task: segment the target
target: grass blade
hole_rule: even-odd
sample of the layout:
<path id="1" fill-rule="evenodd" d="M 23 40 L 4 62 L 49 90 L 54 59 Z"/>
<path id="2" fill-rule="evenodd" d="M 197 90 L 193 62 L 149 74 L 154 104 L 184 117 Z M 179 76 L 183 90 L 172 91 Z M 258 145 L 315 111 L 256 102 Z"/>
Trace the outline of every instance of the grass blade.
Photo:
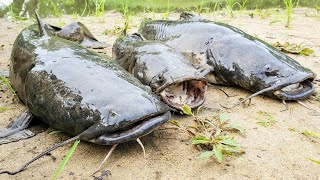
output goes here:
<path id="1" fill-rule="evenodd" d="M 310 158 L 305 158 L 307 159 L 319 165 L 320 165 L 320 161 L 315 160 Z"/>
<path id="2" fill-rule="evenodd" d="M 67 163 L 70 158 L 78 145 L 80 142 L 80 140 L 76 140 L 72 147 L 71 147 L 69 151 L 65 157 L 60 165 L 58 170 L 55 174 L 53 178 L 55 180 L 57 179 L 60 174 L 63 170 Z"/>

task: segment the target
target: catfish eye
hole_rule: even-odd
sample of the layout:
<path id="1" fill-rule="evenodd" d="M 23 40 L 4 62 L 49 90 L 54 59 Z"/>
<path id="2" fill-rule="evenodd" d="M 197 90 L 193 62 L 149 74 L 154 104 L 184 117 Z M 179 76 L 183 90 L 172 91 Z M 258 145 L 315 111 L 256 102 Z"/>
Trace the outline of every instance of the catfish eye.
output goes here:
<path id="1" fill-rule="evenodd" d="M 277 76 L 278 75 L 278 71 L 280 71 L 275 69 L 269 64 L 265 66 L 265 74 L 268 76 Z"/>

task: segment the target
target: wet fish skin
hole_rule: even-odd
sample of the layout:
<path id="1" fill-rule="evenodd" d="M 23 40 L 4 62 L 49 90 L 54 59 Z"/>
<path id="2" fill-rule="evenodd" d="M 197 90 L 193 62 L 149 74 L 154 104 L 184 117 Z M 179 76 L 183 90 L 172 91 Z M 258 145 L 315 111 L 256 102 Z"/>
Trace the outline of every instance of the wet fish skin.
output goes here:
<path id="1" fill-rule="evenodd" d="M 141 24 L 139 31 L 146 39 L 151 40 L 161 41 L 174 48 L 186 56 L 194 66 L 201 69 L 210 67 L 214 69 L 206 76 L 209 83 L 215 84 L 239 86 L 244 88 L 253 92 L 258 92 L 268 88 L 273 89 L 263 93 L 274 98 L 290 100 L 302 99 L 308 97 L 314 93 L 314 88 L 311 82 L 317 75 L 309 69 L 302 66 L 297 62 L 291 58 L 265 42 L 248 34 L 237 28 L 223 23 L 219 23 L 199 18 L 192 18 L 192 16 L 179 21 L 165 20 L 160 20 L 146 21 Z M 303 87 L 301 91 L 296 90 L 293 92 L 284 92 L 280 89 L 299 82 Z M 275 92 L 280 91 L 280 94 Z"/>
<path id="2" fill-rule="evenodd" d="M 169 108 L 155 95 L 146 87 L 130 74 L 118 65 L 110 58 L 103 57 L 94 52 L 84 48 L 80 45 L 76 43 L 56 37 L 40 37 L 38 30 L 36 25 L 32 25 L 22 31 L 17 38 L 13 46 L 10 68 L 10 80 L 13 87 L 22 101 L 26 104 L 32 114 L 55 129 L 65 132 L 71 135 L 79 135 L 81 140 L 88 141 L 103 145 L 107 145 L 120 143 L 140 137 L 148 133 L 161 124 L 165 123 L 170 117 Z"/>

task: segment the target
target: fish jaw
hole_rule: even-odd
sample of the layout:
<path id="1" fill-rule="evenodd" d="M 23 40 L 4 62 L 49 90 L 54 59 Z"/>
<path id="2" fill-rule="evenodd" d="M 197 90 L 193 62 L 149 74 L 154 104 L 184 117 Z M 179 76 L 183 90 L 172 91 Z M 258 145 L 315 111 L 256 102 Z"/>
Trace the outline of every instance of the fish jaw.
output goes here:
<path id="1" fill-rule="evenodd" d="M 315 93 L 315 88 L 312 82 L 314 78 L 315 80 L 316 74 L 313 73 L 303 79 L 290 83 L 289 83 L 285 86 L 281 86 L 281 89 L 279 89 L 273 92 L 273 96 L 274 95 L 278 98 L 284 100 L 297 100 L 304 99 L 310 96 Z"/>
<path id="2" fill-rule="evenodd" d="M 171 117 L 171 116 L 170 112 L 166 112 L 164 113 L 159 115 L 144 119 L 126 128 L 125 130 L 117 131 L 110 133 L 104 134 L 95 139 L 91 140 L 90 141 L 96 144 L 105 145 L 112 145 L 121 143 L 137 139 L 148 134 L 154 130 L 154 129 L 167 122 Z"/>
<path id="3" fill-rule="evenodd" d="M 169 105 L 171 107 L 178 110 L 184 105 L 187 105 L 191 107 L 189 108 L 195 108 L 203 104 L 205 100 L 205 93 L 207 89 L 207 82 L 203 79 L 189 79 L 187 80 L 179 80 L 169 85 L 159 93 L 165 103 Z"/>

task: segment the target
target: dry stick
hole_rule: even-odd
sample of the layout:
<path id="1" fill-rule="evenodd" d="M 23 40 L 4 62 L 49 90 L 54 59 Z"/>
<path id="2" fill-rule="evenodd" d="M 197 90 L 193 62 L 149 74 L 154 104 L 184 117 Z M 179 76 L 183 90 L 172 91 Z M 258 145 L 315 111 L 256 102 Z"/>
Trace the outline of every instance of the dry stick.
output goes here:
<path id="1" fill-rule="evenodd" d="M 96 170 L 92 175 L 96 174 L 101 168 L 104 163 L 105 163 L 112 153 L 117 146 L 119 144 L 114 144 L 111 149 L 110 149 L 108 153 L 104 159 Z"/>
<path id="2" fill-rule="evenodd" d="M 139 138 L 136 139 L 136 140 L 139 144 L 141 147 L 143 151 L 144 157 L 145 160 L 146 158 L 146 152 L 144 146 Z"/>
<path id="3" fill-rule="evenodd" d="M 230 95 L 227 93 L 222 89 L 218 87 L 215 88 L 217 89 L 224 93 L 227 97 L 228 98 L 237 96 L 237 94 L 233 95 Z"/>
<path id="4" fill-rule="evenodd" d="M 296 100 L 297 103 L 310 110 L 317 112 L 315 109 L 310 108 L 305 104 L 299 100 Z"/>
<path id="5" fill-rule="evenodd" d="M 248 100 L 249 100 L 254 97 L 266 92 L 274 90 L 276 87 L 277 86 L 272 86 L 268 88 L 266 88 L 255 93 L 249 96 L 242 100 L 238 103 L 234 105 L 232 107 L 228 107 L 222 106 L 221 104 L 219 105 L 227 109 L 231 109 L 238 106 Z"/>
<path id="6" fill-rule="evenodd" d="M 288 110 L 288 106 L 285 100 L 283 98 L 282 102 L 285 106 L 285 109 L 284 109 L 279 112 L 287 111 Z"/>
<path id="7" fill-rule="evenodd" d="M 26 169 L 27 166 L 31 164 L 31 163 L 44 156 L 50 152 L 69 143 L 71 142 L 79 139 L 79 136 L 76 136 L 74 137 L 62 142 L 55 145 L 43 152 L 28 162 L 19 169 L 19 170 L 11 172 L 9 171 L 1 171 L 0 174 L 4 174 L 5 173 L 10 175 L 14 175 L 21 172 Z"/>

